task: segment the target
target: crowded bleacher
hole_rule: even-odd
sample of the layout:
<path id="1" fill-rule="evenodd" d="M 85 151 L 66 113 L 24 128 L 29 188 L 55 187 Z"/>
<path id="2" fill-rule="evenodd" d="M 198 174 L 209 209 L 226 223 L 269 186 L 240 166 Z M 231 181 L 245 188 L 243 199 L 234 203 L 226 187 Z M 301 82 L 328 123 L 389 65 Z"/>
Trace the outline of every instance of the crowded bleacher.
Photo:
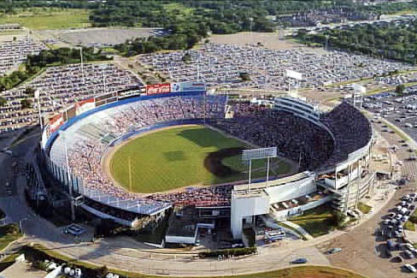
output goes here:
<path id="1" fill-rule="evenodd" d="M 248 102 L 239 102 L 233 105 L 234 113 L 234 118 L 219 120 L 213 123 L 218 128 L 226 132 L 251 143 L 261 147 L 277 147 L 281 155 L 299 163 L 299 167 L 301 171 L 315 169 L 325 160 L 329 157 L 333 149 L 333 142 L 331 137 L 325 130 L 310 122 L 304 119 L 283 111 L 276 111 L 255 106 L 251 106 Z"/>
<path id="2" fill-rule="evenodd" d="M 347 159 L 349 154 L 367 145 L 367 143 L 372 139 L 372 128 L 370 123 L 362 113 L 351 105 L 346 102 L 342 102 L 342 103 L 326 114 L 322 115 L 321 122 L 328 127 L 330 131 L 333 135 L 336 141 L 334 150 L 330 158 L 326 162 L 321 165 L 322 170 L 337 163 Z"/>
<path id="3" fill-rule="evenodd" d="M 160 123 L 184 119 L 223 118 L 226 96 L 206 96 L 206 108 L 204 109 L 204 98 L 200 95 L 194 96 L 172 97 L 140 101 L 96 113 L 95 117 L 86 118 L 81 126 L 75 126 L 75 131 L 71 131 L 72 136 L 66 140 L 69 147 L 69 163 L 73 174 L 82 178 L 84 186 L 84 195 L 98 196 L 97 192 L 118 199 L 125 200 L 134 199 L 140 207 L 136 212 L 146 214 L 150 211 L 155 211 L 166 206 L 167 203 L 180 204 L 192 204 L 204 206 L 217 205 L 227 205 L 229 201 L 227 189 L 213 188 L 196 189 L 191 193 L 179 193 L 148 196 L 138 196 L 138 194 L 128 192 L 119 186 L 115 186 L 102 170 L 101 158 L 109 146 L 102 139 L 104 135 L 112 134 L 112 138 L 117 138 L 130 131 Z M 60 166 L 65 168 L 65 157 L 63 145 L 63 141 L 58 138 L 51 148 L 50 154 L 51 160 Z"/>
<path id="4" fill-rule="evenodd" d="M 321 169 L 335 164 L 347 158 L 348 154 L 366 145 L 371 137 L 371 128 L 366 118 L 355 108 L 347 103 L 343 103 L 321 117 L 321 123 L 314 123 L 289 113 L 251 104 L 245 101 L 228 101 L 228 113 L 232 112 L 233 117 L 225 117 L 227 96 L 184 95 L 135 101 L 98 112 L 74 123 L 66 132 L 72 134 L 64 139 L 59 135 L 50 149 L 50 158 L 58 166 L 65 169 L 65 152 L 64 143 L 68 145 L 69 163 L 72 174 L 82 179 L 82 192 L 94 207 L 111 215 L 117 215 L 122 218 L 134 219 L 136 215 L 150 215 L 172 205 L 205 207 L 222 206 L 230 206 L 232 184 L 217 186 L 189 188 L 183 191 L 165 193 L 143 194 L 130 192 L 115 184 L 104 171 L 101 162 L 104 155 L 114 142 L 126 134 L 154 126 L 159 128 L 159 124 L 190 119 L 206 119 L 206 123 L 227 133 L 259 147 L 278 146 L 279 154 L 298 163 L 299 171 Z M 107 203 L 118 208 L 113 210 L 109 208 L 100 209 Z M 120 209 L 129 211 L 125 214 L 119 213 Z"/>

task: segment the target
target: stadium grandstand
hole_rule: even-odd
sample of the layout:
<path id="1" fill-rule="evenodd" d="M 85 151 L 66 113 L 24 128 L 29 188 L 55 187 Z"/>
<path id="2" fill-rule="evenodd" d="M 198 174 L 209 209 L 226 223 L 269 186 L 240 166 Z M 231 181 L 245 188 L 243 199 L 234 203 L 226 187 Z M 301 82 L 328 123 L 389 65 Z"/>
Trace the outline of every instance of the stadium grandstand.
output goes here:
<path id="1" fill-rule="evenodd" d="M 329 112 L 321 112 L 318 107 L 301 99 L 290 97 L 282 97 L 274 99 L 271 106 L 255 105 L 245 101 L 229 100 L 226 95 L 207 95 L 203 86 L 184 86 L 183 90 L 164 89 L 167 84 L 161 84 L 141 95 L 120 100 L 110 93 L 106 102 L 101 98 L 88 99 L 75 104 L 78 110 L 65 120 L 65 111 L 53 117 L 44 129 L 41 146 L 51 174 L 68 190 L 75 196 L 83 196 L 82 208 L 101 218 L 109 218 L 122 225 L 132 226 L 162 219 L 168 209 L 175 207 L 194 207 L 205 211 L 205 216 L 215 218 L 220 215 L 230 217 L 231 230 L 234 238 L 242 238 L 242 228 L 253 221 L 254 216 L 268 214 L 279 220 L 329 202 L 334 208 L 346 213 L 355 207 L 359 200 L 372 191 L 375 176 L 369 169 L 370 150 L 372 143 L 372 128 L 365 115 L 345 101 Z M 244 181 L 165 192 L 146 194 L 131 192 L 115 184 L 102 167 L 103 158 L 109 150 L 142 133 L 167 127 L 194 124 L 210 126 L 255 147 L 277 147 L 280 156 L 295 162 L 298 166 L 298 173 L 288 176 L 272 176 L 268 183 L 263 179 L 255 179 L 249 184 Z M 193 239 L 184 241 L 179 243 L 192 243 Z"/>

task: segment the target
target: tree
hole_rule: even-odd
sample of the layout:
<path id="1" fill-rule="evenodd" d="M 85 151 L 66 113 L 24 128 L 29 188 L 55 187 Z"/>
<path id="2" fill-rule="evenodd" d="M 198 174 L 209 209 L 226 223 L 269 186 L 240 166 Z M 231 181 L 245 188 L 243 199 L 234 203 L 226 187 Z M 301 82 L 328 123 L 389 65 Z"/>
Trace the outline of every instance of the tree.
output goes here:
<path id="1" fill-rule="evenodd" d="M 187 52 L 182 58 L 182 61 L 187 64 L 190 63 L 191 63 L 191 54 Z"/>
<path id="2" fill-rule="evenodd" d="M 333 214 L 333 220 L 335 225 L 339 228 L 343 228 L 344 224 L 345 224 L 346 216 L 345 214 L 339 211 L 335 211 Z"/>
<path id="3" fill-rule="evenodd" d="M 22 109 L 27 109 L 32 107 L 32 101 L 29 99 L 25 99 L 27 98 L 21 100 L 21 105 Z"/>
<path id="4" fill-rule="evenodd" d="M 35 89 L 31 87 L 28 87 L 22 92 L 26 95 L 32 97 L 34 97 L 35 91 Z"/>
<path id="5" fill-rule="evenodd" d="M 239 72 L 239 76 L 243 82 L 246 81 L 250 81 L 251 79 L 249 73 L 245 72 L 241 72 L 240 74 Z"/>
<path id="6" fill-rule="evenodd" d="M 401 85 L 397 85 L 395 90 L 396 94 L 400 96 L 404 94 L 405 86 L 404 84 L 399 84 Z"/>
<path id="7" fill-rule="evenodd" d="M 106 265 L 103 266 L 97 269 L 97 278 L 105 278 L 106 276 L 109 272 L 109 271 Z"/>
<path id="8" fill-rule="evenodd" d="M 2 107 L 6 105 L 7 104 L 7 100 L 3 97 L 0 97 L 0 107 Z"/>

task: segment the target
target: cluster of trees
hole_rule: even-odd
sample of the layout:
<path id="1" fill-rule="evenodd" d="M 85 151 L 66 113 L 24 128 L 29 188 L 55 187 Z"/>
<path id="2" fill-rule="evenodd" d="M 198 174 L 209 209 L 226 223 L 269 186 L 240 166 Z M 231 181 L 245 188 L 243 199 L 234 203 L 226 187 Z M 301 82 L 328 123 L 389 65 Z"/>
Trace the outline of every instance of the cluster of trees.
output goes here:
<path id="1" fill-rule="evenodd" d="M 28 55 L 26 63 L 26 67 L 31 68 L 40 68 L 48 66 L 63 65 L 73 63 L 80 63 L 80 48 L 58 48 L 60 49 L 46 50 L 42 50 L 39 54 L 35 55 Z M 112 59 L 105 56 L 107 55 L 102 54 L 101 50 L 95 51 L 94 48 L 83 48 L 82 52 L 84 61 L 99 61 Z"/>
<path id="2" fill-rule="evenodd" d="M 83 0 L 60 0 L 56 1 L 42 0 L 31 1 L 25 0 L 12 0 L 14 1 L 6 0 L 0 0 L 0 13 L 6 13 L 11 14 L 15 13 L 19 10 L 24 9 L 35 7 L 45 8 L 47 7 L 62 8 L 78 8 L 93 9 L 99 7 L 99 3 Z"/>
<path id="3" fill-rule="evenodd" d="M 202 24 L 191 24 L 183 30 L 181 26 L 176 26 L 176 32 L 163 36 L 159 36 L 157 37 L 153 36 L 146 38 L 137 38 L 133 40 L 114 46 L 121 54 L 126 56 L 130 56 L 147 53 L 150 53 L 162 50 L 170 50 L 187 49 L 191 48 L 198 42 L 203 38 L 207 36 L 207 28 Z"/>
<path id="4" fill-rule="evenodd" d="M 357 3 L 353 1 L 339 0 L 330 1 L 320 0 L 299 0 L 295 1 L 279 0 L 263 0 L 259 1 L 247 0 L 201 0 L 197 1 L 181 0 L 137 0 L 133 1 L 115 0 L 99 1 L 77 0 L 61 0 L 53 1 L 41 0 L 37 1 L 17 0 L 12 1 L 0 0 L 0 11 L 11 13 L 17 9 L 32 7 L 84 8 L 91 10 L 90 19 L 93 26 L 101 27 L 110 26 L 129 26 L 158 27 L 166 29 L 167 35 L 161 38 L 153 37 L 146 39 L 136 39 L 116 47 L 125 55 L 132 55 L 163 50 L 186 49 L 191 47 L 210 33 L 221 34 L 228 34 L 243 31 L 255 31 L 270 32 L 274 30 L 277 25 L 268 16 L 280 15 L 329 8 L 348 8 L 362 12 L 391 13 L 416 8 L 417 4 L 413 2 L 409 3 L 387 3 L 371 6 L 365 6 L 361 3 Z"/>
<path id="5" fill-rule="evenodd" d="M 417 21 L 413 20 L 402 24 L 395 23 L 375 24 L 368 24 L 351 27 L 347 29 L 339 29 L 327 30 L 317 34 L 310 34 L 304 30 L 298 31 L 297 38 L 302 42 L 311 45 L 326 45 L 331 48 L 340 49 L 369 55 L 374 57 L 385 58 L 416 64 L 417 60 Z"/>

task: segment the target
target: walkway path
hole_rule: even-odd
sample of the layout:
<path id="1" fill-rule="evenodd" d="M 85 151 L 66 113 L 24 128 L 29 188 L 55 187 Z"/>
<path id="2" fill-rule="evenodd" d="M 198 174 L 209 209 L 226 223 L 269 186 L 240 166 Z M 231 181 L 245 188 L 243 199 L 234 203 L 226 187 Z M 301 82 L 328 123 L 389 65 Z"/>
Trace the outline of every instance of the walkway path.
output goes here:
<path id="1" fill-rule="evenodd" d="M 290 221 L 283 221 L 284 224 L 291 227 L 296 230 L 301 234 L 308 240 L 310 240 L 314 239 L 306 230 L 297 224 Z"/>

